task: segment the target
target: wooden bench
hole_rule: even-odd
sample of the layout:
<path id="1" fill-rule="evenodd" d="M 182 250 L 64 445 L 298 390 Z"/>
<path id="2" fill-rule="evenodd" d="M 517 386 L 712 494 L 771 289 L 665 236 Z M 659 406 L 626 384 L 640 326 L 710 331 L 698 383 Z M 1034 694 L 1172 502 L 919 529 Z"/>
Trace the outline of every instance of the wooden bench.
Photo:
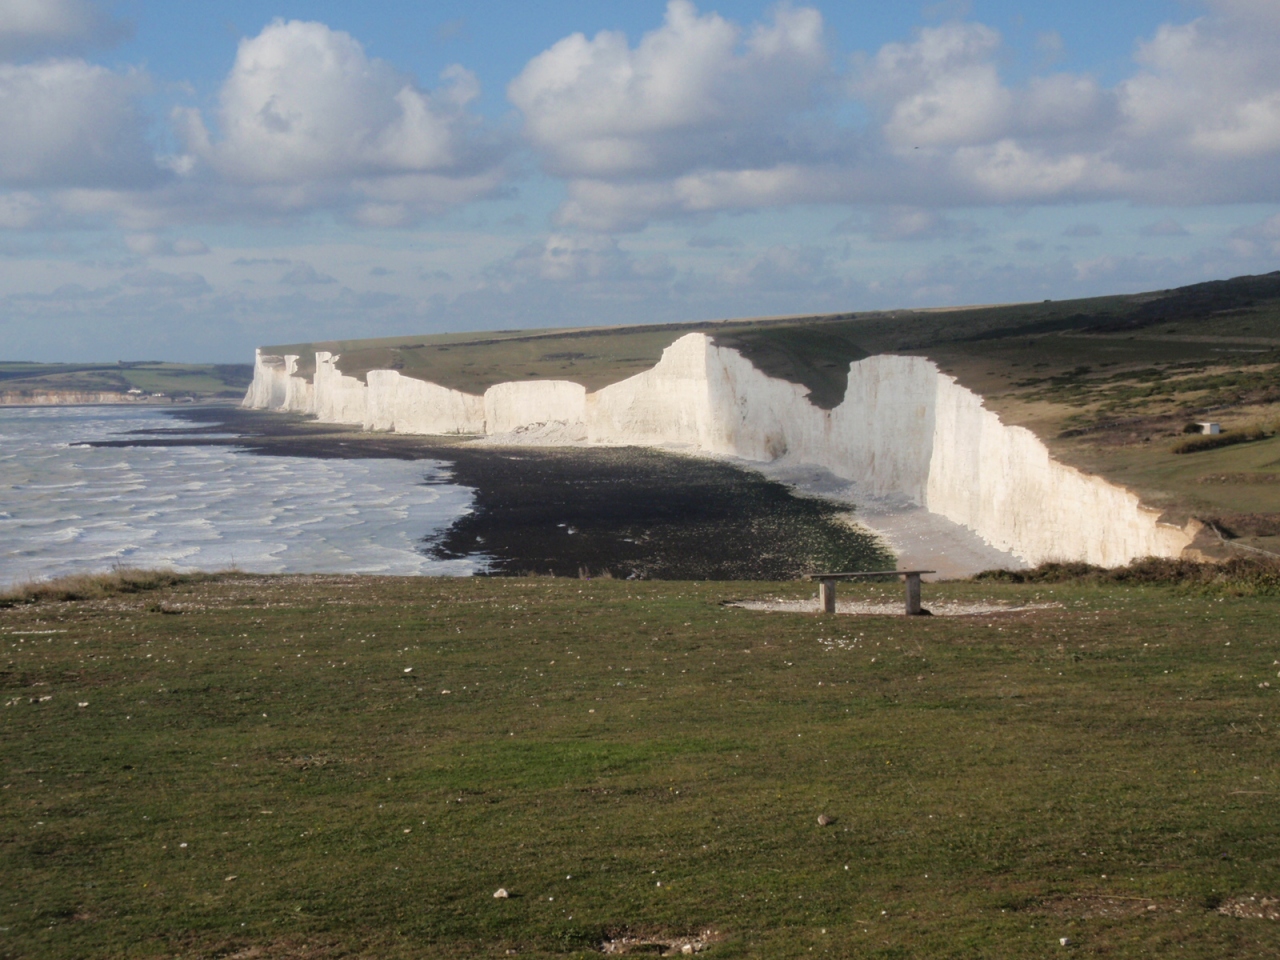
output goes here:
<path id="1" fill-rule="evenodd" d="M 921 575 L 935 573 L 935 570 L 894 570 L 886 571 L 810 574 L 807 579 L 818 581 L 820 586 L 820 605 L 823 613 L 836 613 L 836 581 L 889 576 L 902 576 L 905 580 L 905 613 L 910 616 L 927 615 L 928 611 L 923 609 L 920 604 L 921 586 Z"/>

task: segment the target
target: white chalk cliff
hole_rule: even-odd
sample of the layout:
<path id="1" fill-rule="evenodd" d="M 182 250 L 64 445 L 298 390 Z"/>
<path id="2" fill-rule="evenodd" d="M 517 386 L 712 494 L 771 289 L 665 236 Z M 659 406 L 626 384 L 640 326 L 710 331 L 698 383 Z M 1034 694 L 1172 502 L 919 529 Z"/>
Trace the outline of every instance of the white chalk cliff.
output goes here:
<path id="1" fill-rule="evenodd" d="M 816 465 L 853 482 L 869 497 L 902 497 L 973 531 L 987 543 L 1033 564 L 1049 560 L 1078 560 L 1113 567 L 1146 556 L 1177 556 L 1192 540 L 1192 530 L 1164 523 L 1129 490 L 1055 461 L 1041 441 L 1027 429 L 1003 424 L 978 397 L 923 357 L 877 356 L 851 364 L 844 402 L 828 412 L 809 403 L 807 388 L 765 375 L 733 349 L 718 347 L 705 335 L 692 332 L 668 346 L 654 368 L 589 394 L 580 384 L 563 381 L 503 382 L 476 396 L 382 370 L 369 371 L 366 382 L 341 374 L 338 357 L 320 351 L 312 384 L 296 375 L 298 357 L 257 355 L 254 380 L 244 399 L 245 407 L 313 414 L 323 421 L 412 434 L 536 435 L 542 442 L 584 442 L 605 445 L 674 446 L 761 462 L 780 460 Z"/>

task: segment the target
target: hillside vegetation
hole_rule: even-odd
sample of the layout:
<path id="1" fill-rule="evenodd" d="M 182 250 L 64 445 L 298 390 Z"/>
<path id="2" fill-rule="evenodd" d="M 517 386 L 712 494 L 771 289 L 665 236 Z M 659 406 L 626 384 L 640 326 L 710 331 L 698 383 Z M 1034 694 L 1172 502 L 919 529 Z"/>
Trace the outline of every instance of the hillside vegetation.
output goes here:
<path id="1" fill-rule="evenodd" d="M 252 379 L 253 367 L 249 364 L 185 364 L 158 362 L 135 361 L 114 363 L 56 364 L 17 362 L 0 362 L 0 396 L 9 395 L 14 399 L 40 394 L 112 393 L 125 394 L 132 388 L 149 395 L 159 393 L 170 399 L 189 397 L 197 399 L 240 399 Z"/>
<path id="2" fill-rule="evenodd" d="M 848 363 L 882 352 L 926 356 L 983 397 L 1005 422 L 1031 428 L 1061 460 L 1134 489 L 1177 522 L 1193 515 L 1211 522 L 1222 535 L 1253 547 L 1280 550 L 1280 358 L 1280 272 L 1142 294 L 999 306 L 772 318 L 636 327 L 459 334 L 285 345 L 267 348 L 270 353 L 299 353 L 305 377 L 312 373 L 316 348 L 339 353 L 342 372 L 356 377 L 380 367 L 476 394 L 503 380 L 569 379 L 594 390 L 652 367 L 670 342 L 691 331 L 707 332 L 718 344 L 739 350 L 764 372 L 805 386 L 816 405 L 831 409 L 843 399 Z M 1188 423 L 1202 419 L 1221 421 L 1228 441 L 1180 453 Z"/>

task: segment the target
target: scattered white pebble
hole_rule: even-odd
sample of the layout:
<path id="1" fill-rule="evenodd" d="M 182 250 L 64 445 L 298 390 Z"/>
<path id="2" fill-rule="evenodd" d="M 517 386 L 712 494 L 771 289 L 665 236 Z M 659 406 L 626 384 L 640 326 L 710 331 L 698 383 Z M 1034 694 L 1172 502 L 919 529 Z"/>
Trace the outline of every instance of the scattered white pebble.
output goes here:
<path id="1" fill-rule="evenodd" d="M 403 672 L 407 674 L 412 672 L 414 668 L 410 667 L 407 667 L 409 668 L 404 668 Z"/>
<path id="2" fill-rule="evenodd" d="M 508 892 L 505 888 L 500 888 L 492 895 L 496 899 L 506 899 L 510 896 Z"/>

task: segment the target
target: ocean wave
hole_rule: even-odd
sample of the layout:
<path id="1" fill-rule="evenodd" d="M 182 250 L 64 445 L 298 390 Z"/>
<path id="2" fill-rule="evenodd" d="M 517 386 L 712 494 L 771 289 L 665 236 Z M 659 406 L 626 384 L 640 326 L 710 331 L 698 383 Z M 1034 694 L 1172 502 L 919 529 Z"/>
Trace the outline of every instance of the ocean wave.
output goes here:
<path id="1" fill-rule="evenodd" d="M 75 445 L 136 430 L 154 431 L 173 422 L 163 411 L 116 411 L 100 408 L 0 409 L 3 436 L 10 438 L 0 462 L 0 483 L 8 490 L 0 522 L 0 584 L 103 569 L 119 563 L 189 570 L 239 569 L 261 572 L 350 572 L 467 575 L 482 567 L 481 560 L 439 561 L 427 557 L 419 545 L 471 510 L 471 490 L 442 482 L 444 474 L 435 463 L 385 460 L 316 460 L 294 457 L 264 457 L 227 447 L 107 448 Z"/>

